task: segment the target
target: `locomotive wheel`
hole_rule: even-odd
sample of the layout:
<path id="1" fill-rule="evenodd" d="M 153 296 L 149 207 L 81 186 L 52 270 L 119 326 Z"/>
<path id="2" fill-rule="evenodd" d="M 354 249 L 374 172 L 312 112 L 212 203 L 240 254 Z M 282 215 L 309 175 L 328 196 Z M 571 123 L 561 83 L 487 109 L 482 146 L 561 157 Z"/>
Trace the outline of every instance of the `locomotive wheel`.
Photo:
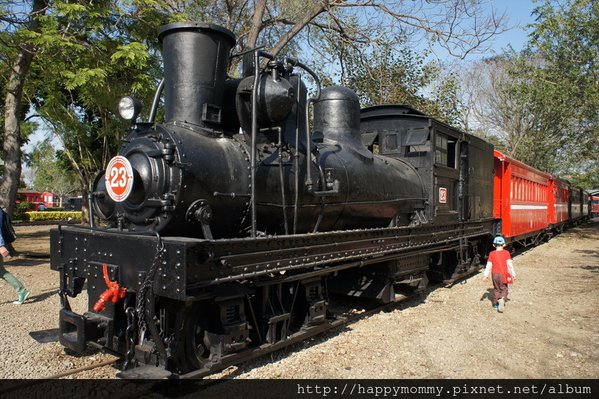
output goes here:
<path id="1" fill-rule="evenodd" d="M 206 315 L 204 310 L 200 303 L 196 303 L 191 306 L 187 307 L 181 312 L 182 326 L 176 333 L 177 348 L 182 349 L 177 351 L 177 359 L 180 372 L 188 372 L 202 368 L 208 362 L 210 353 L 205 342 L 205 337 L 206 327 L 204 324 Z"/>

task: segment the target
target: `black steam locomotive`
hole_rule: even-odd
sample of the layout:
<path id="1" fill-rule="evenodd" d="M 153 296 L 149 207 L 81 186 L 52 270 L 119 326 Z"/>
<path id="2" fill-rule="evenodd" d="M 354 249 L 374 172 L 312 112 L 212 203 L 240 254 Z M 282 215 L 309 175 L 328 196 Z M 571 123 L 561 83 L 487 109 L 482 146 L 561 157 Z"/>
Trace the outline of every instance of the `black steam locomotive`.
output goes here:
<path id="1" fill-rule="evenodd" d="M 119 152 L 95 182 L 90 198 L 92 220 L 101 219 L 89 227 L 67 226 L 51 231 L 52 268 L 60 272 L 60 343 L 73 351 L 84 352 L 89 345 L 122 355 L 130 376 L 182 375 L 196 377 L 317 334 L 337 323 L 328 305 L 339 295 L 371 298 L 386 303 L 427 286 L 429 280 L 449 282 L 478 270 L 481 256 L 495 227 L 492 215 L 493 147 L 481 139 L 465 134 L 406 106 L 388 105 L 360 109 L 357 95 L 345 87 L 318 88 L 310 99 L 300 73 L 311 75 L 319 87 L 317 75 L 295 59 L 278 59 L 256 49 L 250 56 L 250 72 L 243 79 L 227 79 L 226 74 L 235 37 L 223 27 L 198 23 L 177 23 L 164 26 L 158 35 L 163 47 L 164 79 L 158 88 L 148 122 L 134 124 Z M 86 285 L 89 305 L 84 315 L 72 312 L 68 298 L 80 294 Z M 120 104 L 123 115 L 136 119 L 139 104 L 127 97 Z M 154 123 L 160 95 L 164 94 L 165 122 Z"/>

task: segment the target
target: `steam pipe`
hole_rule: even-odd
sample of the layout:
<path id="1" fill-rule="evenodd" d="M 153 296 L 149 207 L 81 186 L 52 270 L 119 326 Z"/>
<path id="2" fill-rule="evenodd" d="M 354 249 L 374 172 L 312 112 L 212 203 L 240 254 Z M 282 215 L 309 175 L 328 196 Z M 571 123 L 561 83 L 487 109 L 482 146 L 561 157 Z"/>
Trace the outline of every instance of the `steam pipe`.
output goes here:
<path id="1" fill-rule="evenodd" d="M 299 198 L 299 159 L 300 155 L 299 150 L 299 137 L 300 115 L 299 110 L 300 106 L 300 102 L 299 98 L 301 89 L 301 78 L 298 74 L 297 84 L 297 88 L 296 93 L 299 93 L 296 97 L 296 121 L 295 144 L 294 167 L 294 183 L 295 193 L 294 204 L 293 227 L 293 234 L 297 233 L 296 232 L 298 214 Z"/>
<path id="2" fill-rule="evenodd" d="M 258 126 L 258 97 L 259 75 L 259 60 L 260 56 L 270 59 L 275 59 L 272 55 L 263 51 L 256 49 L 254 53 L 254 78 L 252 92 L 252 112 L 251 135 L 251 171 L 250 175 L 251 191 L 251 217 L 252 221 L 251 232 L 251 237 L 256 237 L 256 232 L 257 219 L 256 212 L 255 184 L 256 162 L 256 141 Z"/>
<path id="3" fill-rule="evenodd" d="M 315 101 L 315 98 L 309 98 L 306 103 L 305 113 L 306 131 L 306 175 L 305 186 L 308 192 L 313 192 L 313 183 L 311 177 L 310 167 L 311 157 L 311 144 L 310 139 L 311 139 L 309 123 L 309 113 L 310 103 Z"/>
<path id="4" fill-rule="evenodd" d="M 286 211 L 286 201 L 284 179 L 283 167 L 282 152 L 282 129 L 280 126 L 276 128 L 278 130 L 279 152 L 279 175 L 281 190 L 282 207 L 283 213 L 284 226 L 285 234 L 289 234 L 287 214 Z"/>
<path id="5" fill-rule="evenodd" d="M 310 74 L 315 81 L 317 86 L 316 89 L 317 89 L 316 96 L 312 97 L 316 100 L 320 99 L 321 85 L 320 80 L 317 74 L 307 66 L 296 59 L 290 57 L 286 57 L 285 60 L 286 62 L 295 67 L 295 66 L 299 67 L 303 69 Z"/>
<path id="6" fill-rule="evenodd" d="M 257 126 L 257 101 L 259 77 L 259 67 L 258 62 L 261 51 L 257 49 L 254 53 L 254 78 L 252 92 L 252 111 L 251 134 L 251 171 L 250 175 L 251 193 L 251 237 L 256 237 L 256 200 L 255 195 L 256 191 L 255 187 L 256 161 L 256 148 Z"/>

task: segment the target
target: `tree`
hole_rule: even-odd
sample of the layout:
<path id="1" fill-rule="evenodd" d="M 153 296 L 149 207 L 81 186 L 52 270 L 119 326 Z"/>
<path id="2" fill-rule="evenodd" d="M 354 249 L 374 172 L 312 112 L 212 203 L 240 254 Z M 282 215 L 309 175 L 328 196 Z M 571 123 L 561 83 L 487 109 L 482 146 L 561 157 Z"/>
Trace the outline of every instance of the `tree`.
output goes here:
<path id="1" fill-rule="evenodd" d="M 33 188 L 37 191 L 48 191 L 58 195 L 60 199 L 60 206 L 62 206 L 62 201 L 65 196 L 72 195 L 79 190 L 79 185 L 77 182 L 77 177 L 69 166 L 71 166 L 61 157 L 62 151 L 56 152 L 50 142 L 47 140 L 38 145 L 32 152 L 29 160 L 29 164 L 34 173 Z"/>
<path id="2" fill-rule="evenodd" d="M 530 45 L 544 62 L 538 72 L 540 82 L 551 82 L 551 88 L 562 95 L 563 106 L 568 109 L 563 118 L 570 134 L 563 149 L 556 154 L 561 161 L 557 171 L 567 175 L 582 175 L 599 169 L 599 86 L 599 3 L 592 0 L 568 0 L 561 3 L 557 3 L 545 0 L 535 11 L 537 18 L 531 37 Z"/>
<path id="3" fill-rule="evenodd" d="M 151 30 L 151 41 L 157 49 L 156 33 L 158 26 L 169 21 L 167 16 L 155 12 L 149 5 L 163 2 L 152 0 L 75 2 L 68 0 L 55 0 L 51 2 L 37 0 L 32 2 L 31 12 L 26 12 L 26 6 L 20 2 L 5 2 L 0 5 L 0 23 L 4 29 L 0 35 L 0 60 L 5 61 L 0 67 L 10 77 L 5 81 L 0 81 L 5 97 L 3 156 L 5 170 L 0 188 L 0 197 L 12 210 L 21 171 L 23 132 L 19 131 L 23 126 L 28 113 L 35 112 L 59 133 L 74 169 L 78 171 L 81 186 L 87 190 L 90 180 L 102 166 L 102 160 L 116 151 L 120 138 L 128 129 L 115 115 L 116 99 L 123 94 L 136 93 L 141 97 L 149 97 L 156 81 L 159 65 L 157 53 L 148 55 L 147 35 Z"/>
<path id="4" fill-rule="evenodd" d="M 507 52 L 503 55 L 482 60 L 471 67 L 464 80 L 476 88 L 472 90 L 466 90 L 470 95 L 467 100 L 471 116 L 471 128 L 496 144 L 499 149 L 508 155 L 543 170 L 553 170 L 555 166 L 555 151 L 564 146 L 565 139 L 563 117 L 568 112 L 564 106 L 563 95 L 536 78 L 540 60 L 531 54 L 523 53 Z"/>
<path id="5" fill-rule="evenodd" d="M 3 201 L 9 215 L 13 213 L 21 172 L 21 123 L 24 117 L 22 114 L 23 106 L 22 102 L 23 92 L 30 67 L 37 49 L 33 44 L 22 38 L 29 32 L 37 32 L 40 28 L 40 18 L 46 13 L 47 5 L 46 0 L 32 0 L 30 12 L 26 12 L 24 18 L 20 19 L 13 14 L 7 14 L 7 8 L 1 9 L 0 21 L 4 29 L 12 29 L 14 33 L 13 37 L 15 40 L 7 46 L 15 48 L 13 56 L 8 62 L 10 68 L 5 88 L 4 113 L 4 133 L 2 157 L 4 164 L 3 178 L 0 184 L 0 197 Z"/>
<path id="6" fill-rule="evenodd" d="M 599 76 L 599 36 L 597 28 L 599 24 L 599 4 L 588 0 L 573 0 L 560 3 L 545 1 L 535 11 L 537 18 L 532 30 L 528 45 L 522 52 L 507 51 L 500 56 L 481 61 L 472 68 L 465 80 L 475 86 L 477 90 L 468 90 L 471 110 L 476 127 L 490 132 L 495 137 L 500 148 L 509 155 L 540 169 L 581 182 L 591 182 L 590 176 L 597 173 L 599 158 L 599 103 L 599 87 L 597 83 Z"/>
<path id="7" fill-rule="evenodd" d="M 32 75 L 43 79 L 44 84 L 38 86 L 31 99 L 37 114 L 43 119 L 63 146 L 62 157 L 70 163 L 70 168 L 77 177 L 82 195 L 86 197 L 90 184 L 97 174 L 117 151 L 122 138 L 129 130 L 130 125 L 117 116 L 116 107 L 119 97 L 131 94 L 149 103 L 158 80 L 160 60 L 156 51 L 158 43 L 155 33 L 160 25 L 169 21 L 166 17 L 147 7 L 148 1 L 135 1 L 136 7 L 126 8 L 118 1 L 107 1 L 83 3 L 55 3 L 38 35 L 32 35 L 31 39 L 39 48 L 38 52 L 45 62 L 32 65 Z M 146 29 L 147 24 L 153 25 L 154 29 Z M 115 26 L 119 33 L 114 33 Z"/>
<path id="8" fill-rule="evenodd" d="M 449 124 L 457 126 L 461 125 L 459 117 L 461 112 L 461 105 L 457 95 L 457 85 L 452 76 L 441 77 L 441 70 L 438 63 L 434 61 L 426 61 L 427 54 L 419 53 L 402 44 L 386 41 L 379 43 L 360 46 L 355 45 L 344 48 L 341 52 L 344 57 L 339 61 L 343 67 L 339 77 L 340 82 L 356 91 L 363 106 L 386 104 L 407 104 Z M 331 41 L 330 45 L 340 45 Z"/>

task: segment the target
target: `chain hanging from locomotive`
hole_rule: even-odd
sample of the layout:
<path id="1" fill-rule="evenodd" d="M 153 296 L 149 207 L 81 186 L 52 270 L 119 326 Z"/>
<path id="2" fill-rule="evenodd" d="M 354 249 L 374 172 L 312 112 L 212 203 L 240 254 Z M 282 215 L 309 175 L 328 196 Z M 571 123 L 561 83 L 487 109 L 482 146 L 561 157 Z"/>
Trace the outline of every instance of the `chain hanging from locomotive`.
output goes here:
<path id="1" fill-rule="evenodd" d="M 231 31 L 215 25 L 183 22 L 166 25 L 160 30 L 159 37 L 163 47 L 164 79 L 157 92 L 148 122 L 136 124 L 107 170 L 96 178 L 91 194 L 93 214 L 121 229 L 132 232 L 213 239 L 380 227 L 410 223 L 411 215 L 425 207 L 422 182 L 416 170 L 404 161 L 373 154 L 362 144 L 360 134 L 360 106 L 356 94 L 340 85 L 318 90 L 315 97 L 308 99 L 306 87 L 294 70 L 303 69 L 319 81 L 310 69 L 292 58 L 278 60 L 261 51 L 254 51 L 254 74 L 240 79 L 226 79 L 230 52 L 236 41 Z M 134 120 L 139 111 L 137 103 L 127 98 L 121 101 L 121 110 Z M 165 122 L 154 123 L 160 91 L 164 92 Z M 309 128 L 309 111 L 313 105 L 313 132 Z M 268 60 L 265 68 L 258 68 L 264 57 Z"/>

